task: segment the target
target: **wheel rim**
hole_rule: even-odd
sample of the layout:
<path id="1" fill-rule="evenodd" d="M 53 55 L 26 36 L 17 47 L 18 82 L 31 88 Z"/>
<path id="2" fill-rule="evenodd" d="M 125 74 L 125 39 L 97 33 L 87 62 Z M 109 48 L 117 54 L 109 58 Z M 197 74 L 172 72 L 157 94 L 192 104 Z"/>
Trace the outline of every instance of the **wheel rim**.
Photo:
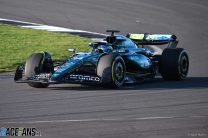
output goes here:
<path id="1" fill-rule="evenodd" d="M 180 68 L 182 75 L 186 76 L 188 72 L 188 65 L 189 67 L 188 57 L 184 55 L 184 56 L 181 57 L 180 66 Z"/>
<path id="2" fill-rule="evenodd" d="M 114 76 L 116 81 L 121 82 L 123 81 L 124 74 L 123 76 L 124 72 L 124 68 L 122 64 L 123 63 L 117 62 L 115 65 L 115 66 L 114 70 L 115 74 Z"/>

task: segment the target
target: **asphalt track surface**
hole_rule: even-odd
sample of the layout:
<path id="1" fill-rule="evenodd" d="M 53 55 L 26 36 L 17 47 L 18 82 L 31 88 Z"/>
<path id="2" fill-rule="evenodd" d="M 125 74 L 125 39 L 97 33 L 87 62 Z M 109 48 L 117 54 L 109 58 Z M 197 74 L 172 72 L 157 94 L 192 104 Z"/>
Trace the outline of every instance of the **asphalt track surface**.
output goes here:
<path id="1" fill-rule="evenodd" d="M 0 74 L 0 127 L 35 127 L 40 130 L 42 137 L 61 137 L 78 138 L 82 137 L 89 138 L 93 137 L 112 138 L 137 138 L 154 137 L 163 138 L 208 137 L 208 49 L 207 43 L 208 33 L 208 0 L 202 0 L 113 0 L 109 1 L 103 0 L 78 0 L 74 1 L 66 0 L 0 0 L 0 17 L 5 18 L 52 25 L 104 33 L 106 29 L 117 29 L 121 30 L 123 34 L 130 32 L 173 33 L 177 35 L 180 40 L 179 47 L 183 47 L 188 50 L 190 61 L 190 71 L 188 79 L 184 81 L 176 82 L 159 80 L 136 85 L 130 85 L 118 90 L 106 90 L 102 88 L 66 84 L 62 85 L 52 85 L 47 89 L 37 89 L 31 88 L 25 84 L 15 84 L 10 76 L 4 74 Z"/>

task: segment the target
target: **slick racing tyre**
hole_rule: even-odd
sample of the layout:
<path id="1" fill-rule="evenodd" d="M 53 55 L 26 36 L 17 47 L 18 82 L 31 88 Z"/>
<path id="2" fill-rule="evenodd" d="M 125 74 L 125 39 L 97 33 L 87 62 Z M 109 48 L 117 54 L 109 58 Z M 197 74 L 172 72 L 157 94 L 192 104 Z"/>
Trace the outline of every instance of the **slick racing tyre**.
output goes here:
<path id="1" fill-rule="evenodd" d="M 168 80 L 182 80 L 186 78 L 188 73 L 189 67 L 189 60 L 188 55 L 184 49 L 182 48 L 174 48 L 176 49 L 170 48 L 166 48 L 163 52 L 160 59 L 160 71 L 163 78 L 163 79 Z"/>
<path id="2" fill-rule="evenodd" d="M 101 76 L 102 84 L 103 86 L 113 88 L 117 88 L 122 87 L 125 80 L 126 72 L 126 67 L 124 61 L 121 56 L 119 56 L 115 54 L 111 54 L 109 55 L 105 55 L 101 57 L 98 63 L 97 70 L 97 74 L 100 78 Z"/>
<path id="3" fill-rule="evenodd" d="M 44 55 L 43 53 L 35 53 L 33 54 L 27 59 L 25 67 L 25 77 L 28 78 L 32 77 L 33 75 L 41 73 L 42 68 L 41 67 L 41 63 L 43 59 Z M 29 86 L 36 88 L 47 88 L 49 85 L 50 84 L 36 83 L 28 83 Z"/>

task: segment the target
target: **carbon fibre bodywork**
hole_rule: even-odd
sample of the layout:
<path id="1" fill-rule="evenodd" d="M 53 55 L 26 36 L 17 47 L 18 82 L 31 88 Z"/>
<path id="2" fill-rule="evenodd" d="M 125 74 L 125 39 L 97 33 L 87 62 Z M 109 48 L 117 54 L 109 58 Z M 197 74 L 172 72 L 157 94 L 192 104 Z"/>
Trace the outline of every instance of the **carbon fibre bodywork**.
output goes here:
<path id="1" fill-rule="evenodd" d="M 24 83 L 44 83 L 48 84 L 55 83 L 85 83 L 98 84 L 102 83 L 102 76 L 97 72 L 97 68 L 100 58 L 106 55 L 113 54 L 120 56 L 124 60 L 125 64 L 126 72 L 125 79 L 124 83 L 134 83 L 143 80 L 147 78 L 154 78 L 159 72 L 159 59 L 160 55 L 154 55 L 154 51 L 152 51 L 146 48 L 143 48 L 143 45 L 152 44 L 168 44 L 169 47 L 174 46 L 175 48 L 177 44 L 176 37 L 172 35 L 161 35 L 133 34 L 129 34 L 126 36 L 118 34 L 117 35 L 111 34 L 113 35 L 107 37 L 104 41 L 91 43 L 92 51 L 85 53 L 76 53 L 60 64 L 54 68 L 48 61 L 52 61 L 50 54 L 46 52 L 43 52 L 43 57 L 40 65 L 42 72 L 36 73 L 30 77 L 24 77 L 24 65 L 20 65 L 17 69 L 14 78 L 15 82 Z"/>

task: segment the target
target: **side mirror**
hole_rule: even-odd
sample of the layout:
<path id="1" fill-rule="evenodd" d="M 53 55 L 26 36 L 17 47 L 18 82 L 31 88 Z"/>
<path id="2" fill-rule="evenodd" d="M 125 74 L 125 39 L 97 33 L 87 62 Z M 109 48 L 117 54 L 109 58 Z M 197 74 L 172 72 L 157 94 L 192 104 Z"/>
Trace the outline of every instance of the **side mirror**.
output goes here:
<path id="1" fill-rule="evenodd" d="M 68 50 L 69 52 L 73 52 L 74 55 L 76 53 L 76 49 L 72 48 L 69 48 Z"/>
<path id="2" fill-rule="evenodd" d="M 89 43 L 89 44 L 90 47 L 94 47 L 94 44 L 93 43 Z"/>
<path id="3" fill-rule="evenodd" d="M 93 48 L 95 48 L 99 45 L 98 44 L 97 42 L 93 42 L 89 43 L 89 46 Z"/>

